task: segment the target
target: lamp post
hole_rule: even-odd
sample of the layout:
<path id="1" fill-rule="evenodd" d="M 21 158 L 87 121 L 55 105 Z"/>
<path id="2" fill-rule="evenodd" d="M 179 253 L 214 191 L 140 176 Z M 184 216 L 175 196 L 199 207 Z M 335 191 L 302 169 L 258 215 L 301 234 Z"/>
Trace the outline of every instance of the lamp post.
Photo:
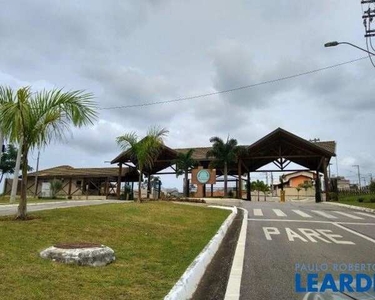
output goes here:
<path id="1" fill-rule="evenodd" d="M 351 43 L 347 42 L 343 42 L 331 41 L 333 42 L 329 42 L 325 44 L 324 43 L 324 47 L 333 47 L 343 44 L 351 46 L 367 53 L 371 55 L 374 55 L 375 57 L 375 53 L 369 51 L 365 49 Z"/>

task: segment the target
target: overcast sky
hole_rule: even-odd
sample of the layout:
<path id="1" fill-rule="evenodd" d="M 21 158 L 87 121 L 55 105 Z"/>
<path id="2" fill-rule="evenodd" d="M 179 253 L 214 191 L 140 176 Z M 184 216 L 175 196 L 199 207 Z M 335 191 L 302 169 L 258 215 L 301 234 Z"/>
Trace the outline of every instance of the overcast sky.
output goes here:
<path id="1" fill-rule="evenodd" d="M 197 0 L 81 1 L 59 1 L 55 0 L 11 1 L 2 0 L 0 14 L 0 83 L 15 88 L 30 84 L 34 89 L 61 87 L 68 89 L 83 89 L 93 93 L 100 108 L 167 100 L 228 89 L 283 77 L 363 57 L 365 53 L 345 45 L 332 48 L 324 48 L 323 44 L 330 40 L 348 41 L 363 47 L 365 43 L 360 1 L 346 0 L 286 1 L 232 0 Z M 169 104 L 100 111 L 100 119 L 94 126 L 73 131 L 73 138 L 69 135 L 64 143 L 50 145 L 41 153 L 41 169 L 61 165 L 70 165 L 76 167 L 109 166 L 105 162 L 113 159 L 120 151 L 115 142 L 115 137 L 134 130 L 142 136 L 151 125 L 160 125 L 170 130 L 166 143 L 170 147 L 209 146 L 209 137 L 217 135 L 224 138 L 229 134 L 241 144 L 250 144 L 279 127 L 308 139 L 335 140 L 337 144 L 339 174 L 356 181 L 356 172 L 352 164 L 359 164 L 367 181 L 371 172 L 375 173 L 375 163 L 373 126 L 375 107 L 374 95 L 375 69 L 367 59 L 335 68 L 288 80 L 230 93 Z M 181 186 L 182 179 L 176 181 L 172 176 L 162 178 L 164 186 Z M 30 163 L 35 165 L 35 152 L 30 158 Z M 336 174 L 335 159 L 331 173 Z"/>

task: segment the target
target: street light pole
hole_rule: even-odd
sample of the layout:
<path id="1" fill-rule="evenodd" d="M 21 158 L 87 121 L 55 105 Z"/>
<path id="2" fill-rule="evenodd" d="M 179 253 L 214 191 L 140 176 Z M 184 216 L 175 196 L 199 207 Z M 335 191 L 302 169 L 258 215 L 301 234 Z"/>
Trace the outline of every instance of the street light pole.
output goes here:
<path id="1" fill-rule="evenodd" d="M 334 47 L 339 45 L 342 44 L 348 45 L 358 49 L 367 53 L 371 55 L 374 55 L 375 57 L 375 53 L 369 51 L 365 49 L 351 43 L 347 42 L 341 42 L 333 41 L 331 42 L 326 43 L 325 42 L 324 47 Z"/>
<path id="2" fill-rule="evenodd" d="M 360 170 L 360 166 L 358 165 L 354 165 L 352 166 L 357 168 L 358 175 L 359 185 L 359 189 L 361 189 L 361 181 Z"/>

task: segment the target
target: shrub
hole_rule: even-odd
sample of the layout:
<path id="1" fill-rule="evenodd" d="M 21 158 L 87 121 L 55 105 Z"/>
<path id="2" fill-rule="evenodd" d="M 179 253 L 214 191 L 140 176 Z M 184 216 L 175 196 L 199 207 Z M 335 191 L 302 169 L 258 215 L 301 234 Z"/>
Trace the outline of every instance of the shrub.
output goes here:
<path id="1" fill-rule="evenodd" d="M 359 199 L 358 197 L 358 202 L 364 202 L 364 198 L 360 197 Z"/>
<path id="2" fill-rule="evenodd" d="M 336 201 L 340 200 L 338 198 L 338 194 L 334 192 L 331 192 L 327 195 L 329 196 L 329 200 L 332 201 Z"/>
<path id="3" fill-rule="evenodd" d="M 373 203 L 375 203 L 375 198 L 370 198 L 370 202 Z"/>

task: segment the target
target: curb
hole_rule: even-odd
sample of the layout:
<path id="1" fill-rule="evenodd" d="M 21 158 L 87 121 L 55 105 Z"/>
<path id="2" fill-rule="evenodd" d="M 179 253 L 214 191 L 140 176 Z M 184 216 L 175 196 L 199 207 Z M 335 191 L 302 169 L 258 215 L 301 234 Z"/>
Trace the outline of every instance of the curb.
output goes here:
<path id="1" fill-rule="evenodd" d="M 238 208 L 244 211 L 243 219 L 240 233 L 231 269 L 230 276 L 228 282 L 224 300 L 238 300 L 240 297 L 241 280 L 242 276 L 244 260 L 245 252 L 246 241 L 248 220 L 248 211 L 242 208 Z"/>
<path id="2" fill-rule="evenodd" d="M 223 223 L 215 235 L 200 253 L 189 266 L 184 273 L 170 291 L 165 297 L 164 300 L 181 300 L 190 299 L 193 295 L 195 291 L 207 268 L 218 249 L 222 241 L 234 219 L 237 213 L 237 207 L 207 206 L 210 207 L 231 210 L 232 212 Z"/>
<path id="3" fill-rule="evenodd" d="M 321 202 L 327 204 L 334 205 L 351 209 L 367 212 L 371 213 L 375 213 L 375 209 L 368 208 L 364 207 L 355 206 L 353 205 L 349 205 L 340 203 L 328 202 Z"/>

